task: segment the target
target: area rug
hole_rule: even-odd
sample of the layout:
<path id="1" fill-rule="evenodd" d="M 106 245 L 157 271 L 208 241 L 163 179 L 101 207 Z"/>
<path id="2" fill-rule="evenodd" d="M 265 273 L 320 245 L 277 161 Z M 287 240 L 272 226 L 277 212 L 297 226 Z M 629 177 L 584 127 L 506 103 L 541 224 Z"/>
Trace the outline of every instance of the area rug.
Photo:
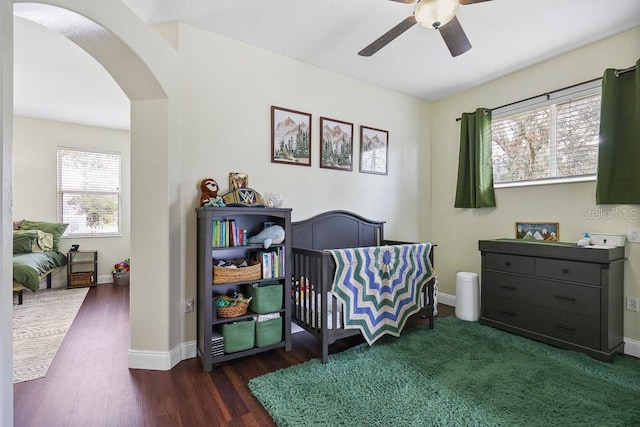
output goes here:
<path id="1" fill-rule="evenodd" d="M 79 310 L 84 300 L 89 288 L 80 288 L 76 289 L 53 289 L 41 290 L 36 293 L 25 291 L 23 305 L 13 305 L 13 382 L 16 383 L 44 377 L 56 353 Z"/>
<path id="2" fill-rule="evenodd" d="M 593 425 L 640 426 L 640 360 L 627 356 L 618 356 L 611 364 L 598 361 L 580 353 L 560 349 L 472 322 L 466 322 L 453 317 L 437 320 L 435 330 L 419 327 L 408 330 L 399 338 L 385 337 L 372 346 L 363 344 L 330 356 L 328 364 L 323 365 L 316 359 L 252 379 L 248 384 L 251 390 L 279 426 L 547 426 L 551 425 L 578 426 Z"/>

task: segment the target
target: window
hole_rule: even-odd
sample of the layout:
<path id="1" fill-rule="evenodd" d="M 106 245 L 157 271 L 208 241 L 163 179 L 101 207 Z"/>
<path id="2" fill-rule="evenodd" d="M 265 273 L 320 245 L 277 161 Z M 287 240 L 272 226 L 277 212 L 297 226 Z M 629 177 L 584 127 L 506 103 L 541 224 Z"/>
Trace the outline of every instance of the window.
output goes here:
<path id="1" fill-rule="evenodd" d="M 492 152 L 495 184 L 532 183 L 542 183 L 591 179 L 595 179 L 597 167 L 600 111 L 600 80 L 558 92 L 494 110 L 492 124 L 493 145 Z"/>
<path id="2" fill-rule="evenodd" d="M 119 153 L 94 151 L 68 148 L 58 148 L 57 152 L 58 176 L 57 182 L 58 194 L 58 220 L 69 224 L 64 236 L 95 236 L 120 235 L 120 183 L 121 157 Z"/>

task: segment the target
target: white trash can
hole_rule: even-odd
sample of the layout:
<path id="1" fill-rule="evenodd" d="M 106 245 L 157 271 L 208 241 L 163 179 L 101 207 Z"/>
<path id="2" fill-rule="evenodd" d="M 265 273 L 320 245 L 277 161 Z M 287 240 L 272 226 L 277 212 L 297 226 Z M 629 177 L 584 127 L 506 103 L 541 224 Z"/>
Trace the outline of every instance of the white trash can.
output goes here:
<path id="1" fill-rule="evenodd" d="M 480 316 L 480 293 L 478 276 L 476 273 L 466 272 L 458 272 L 456 278 L 456 299 L 455 314 L 457 318 L 467 321 L 477 321 Z"/>

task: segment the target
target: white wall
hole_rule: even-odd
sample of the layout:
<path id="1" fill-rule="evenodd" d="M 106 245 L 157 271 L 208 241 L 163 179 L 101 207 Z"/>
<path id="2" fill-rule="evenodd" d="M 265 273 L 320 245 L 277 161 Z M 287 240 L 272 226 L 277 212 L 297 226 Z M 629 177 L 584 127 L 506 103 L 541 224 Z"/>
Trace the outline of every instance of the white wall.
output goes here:
<path id="1" fill-rule="evenodd" d="M 183 64 L 183 137 L 181 190 L 183 219 L 186 225 L 185 242 L 186 265 L 185 297 L 192 298 L 196 293 L 196 225 L 194 209 L 198 206 L 201 180 L 208 177 L 215 178 L 224 193 L 228 190 L 228 172 L 246 172 L 249 176 L 249 186 L 268 198 L 274 191 L 284 195 L 284 206 L 292 208 L 292 220 L 301 220 L 326 210 L 337 209 L 351 210 L 371 219 L 387 221 L 386 237 L 398 239 L 417 239 L 420 233 L 419 224 L 425 224 L 427 231 L 430 223 L 430 107 L 426 102 L 367 84 L 180 23 L 179 46 Z M 312 166 L 308 167 L 271 163 L 270 110 L 271 105 L 312 113 Z M 319 168 L 319 116 L 354 123 L 354 170 L 350 172 Z M 385 176 L 359 173 L 359 128 L 361 124 L 389 131 L 389 174 Z M 190 314 L 185 325 L 185 341 L 195 339 L 195 316 Z"/>
<path id="2" fill-rule="evenodd" d="M 0 160 L 2 164 L 2 173 L 0 177 L 0 209 L 2 213 L 2 219 L 0 227 L 0 264 L 0 281 L 1 285 L 0 294 L 0 425 L 7 426 L 13 425 L 12 356 L 13 352 L 12 333 L 12 325 L 13 301 L 11 288 L 7 285 L 11 280 L 12 240 L 4 237 L 11 235 L 12 190 L 12 178 L 13 166 L 12 162 L 13 128 L 13 32 L 12 2 L 8 0 L 0 0 L 0 41 L 0 75 L 0 120 L 2 124 Z"/>
<path id="3" fill-rule="evenodd" d="M 463 112 L 473 111 L 477 107 L 491 108 L 601 76 L 606 68 L 625 68 L 634 64 L 640 53 L 640 27 L 512 74 L 436 103 L 433 109 L 432 179 L 433 187 L 432 235 L 427 237 L 439 244 L 437 252 L 437 269 L 440 280 L 440 291 L 454 295 L 456 271 L 480 272 L 479 239 L 514 237 L 514 222 L 519 221 L 556 221 L 560 223 L 560 241 L 576 242 L 586 232 L 626 233 L 627 228 L 640 228 L 640 206 L 595 206 L 595 182 L 500 189 L 496 190 L 497 207 L 488 209 L 454 209 L 454 204 L 459 144 L 459 123 L 455 120 Z M 625 264 L 625 294 L 640 297 L 640 244 L 627 244 L 626 252 L 628 259 Z M 640 314 L 624 311 L 624 336 L 640 341 Z"/>
<path id="4" fill-rule="evenodd" d="M 60 251 L 66 253 L 72 244 L 80 244 L 81 249 L 98 250 L 98 283 L 112 282 L 111 271 L 114 264 L 130 257 L 130 216 L 129 212 L 130 178 L 130 136 L 128 131 L 110 129 L 21 117 L 14 117 L 14 142 L 13 219 L 56 222 L 57 190 L 57 167 L 56 150 L 58 146 L 113 151 L 121 154 L 121 172 L 122 176 L 121 189 L 121 237 L 70 237 L 61 239 Z M 66 286 L 66 270 L 54 277 L 54 286 Z"/>

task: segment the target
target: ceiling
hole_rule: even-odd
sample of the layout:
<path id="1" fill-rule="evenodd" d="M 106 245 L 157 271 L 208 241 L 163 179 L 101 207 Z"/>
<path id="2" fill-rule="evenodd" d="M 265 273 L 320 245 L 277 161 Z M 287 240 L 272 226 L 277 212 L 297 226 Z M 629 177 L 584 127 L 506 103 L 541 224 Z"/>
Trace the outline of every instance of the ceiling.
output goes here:
<path id="1" fill-rule="evenodd" d="M 144 21 L 151 24 L 179 21 L 347 76 L 429 101 L 435 101 L 542 61 L 640 25 L 640 0 L 496 0 L 459 7 L 457 16 L 474 48 L 455 58 L 451 57 L 441 37 L 436 31 L 415 25 L 370 58 L 358 56 L 359 51 L 411 14 L 416 5 L 384 0 L 180 0 L 122 0 Z M 38 25 L 21 18 L 15 18 L 15 114 L 125 129 L 129 127 L 129 107 L 127 98 L 101 66 L 71 42 Z M 622 67 L 632 64 L 611 64 Z"/>

